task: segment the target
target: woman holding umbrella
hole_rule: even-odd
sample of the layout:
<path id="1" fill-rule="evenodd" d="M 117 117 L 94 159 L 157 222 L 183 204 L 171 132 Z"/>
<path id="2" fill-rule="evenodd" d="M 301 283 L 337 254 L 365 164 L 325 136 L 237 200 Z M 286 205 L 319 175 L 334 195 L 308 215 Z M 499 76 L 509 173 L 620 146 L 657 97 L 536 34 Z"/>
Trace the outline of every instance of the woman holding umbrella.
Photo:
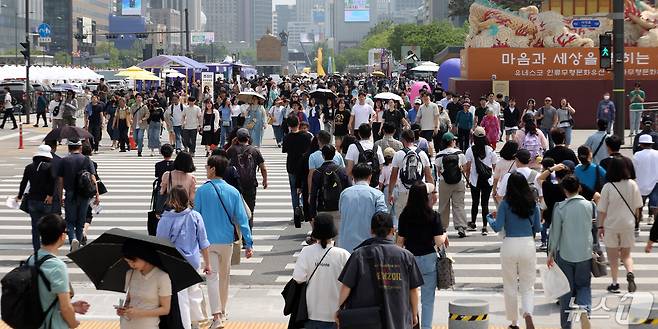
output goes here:
<path id="1" fill-rule="evenodd" d="M 123 257 L 130 269 L 126 272 L 125 277 L 127 296 L 125 302 L 117 307 L 117 313 L 120 317 L 120 329 L 155 329 L 159 327 L 160 319 L 159 317 L 170 313 L 171 306 L 172 286 L 171 280 L 168 274 L 158 267 L 160 260 L 156 252 L 147 244 L 137 240 L 129 239 L 124 244 L 122 248 Z"/>
<path id="2" fill-rule="evenodd" d="M 259 97 L 253 96 L 249 107 L 246 114 L 245 120 L 244 127 L 248 129 L 253 142 L 253 146 L 260 147 L 262 140 L 263 130 L 266 129 L 266 123 L 265 121 L 267 116 L 264 108 Z"/>
<path id="3" fill-rule="evenodd" d="M 308 108 L 308 114 L 309 130 L 311 134 L 316 135 L 320 131 L 321 127 L 320 128 L 321 110 L 320 105 L 317 104 L 316 98 L 310 98 Z"/>

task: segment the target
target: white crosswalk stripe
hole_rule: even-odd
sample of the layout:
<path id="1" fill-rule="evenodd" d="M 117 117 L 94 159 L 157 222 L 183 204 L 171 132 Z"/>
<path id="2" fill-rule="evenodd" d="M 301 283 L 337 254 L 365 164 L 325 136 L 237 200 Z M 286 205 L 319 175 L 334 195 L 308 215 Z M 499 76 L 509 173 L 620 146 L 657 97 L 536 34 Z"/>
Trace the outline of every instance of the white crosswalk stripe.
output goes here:
<path id="1" fill-rule="evenodd" d="M 239 266 L 235 266 L 231 272 L 232 284 L 244 284 L 281 285 L 291 278 L 295 260 L 303 246 L 306 233 L 310 229 L 307 224 L 301 229 L 296 229 L 291 225 L 292 211 L 284 154 L 278 148 L 271 146 L 271 141 L 266 141 L 267 146 L 261 149 L 268 168 L 268 189 L 258 188 L 255 216 L 254 239 L 255 257 L 248 260 L 243 257 Z M 150 208 L 151 187 L 154 177 L 154 164 L 160 157 L 135 158 L 135 152 L 117 153 L 106 150 L 92 158 L 99 164 L 99 174 L 110 192 L 102 197 L 103 212 L 95 217 L 88 236 L 92 240 L 110 228 L 118 227 L 146 234 L 146 213 Z M 458 239 L 452 229 L 449 233 L 451 238 L 449 252 L 455 262 L 454 266 L 458 288 L 479 288 L 490 289 L 503 287 L 500 265 L 500 238 L 492 232 L 484 238 L 477 230 L 464 239 Z M 31 253 L 30 230 L 29 218 L 22 212 L 0 207 L 0 277 Z M 658 289 L 658 267 L 651 254 L 645 254 L 642 250 L 648 235 L 648 227 L 643 225 L 641 234 L 633 250 L 637 282 L 641 290 Z M 3 200 L 17 192 L 22 170 L 14 170 L 0 175 L 0 199 Z M 205 157 L 195 157 L 197 170 L 194 174 L 200 186 L 206 179 L 204 169 Z M 85 275 L 68 260 L 72 281 L 87 281 Z M 594 289 L 604 289 L 610 278 L 593 279 Z M 467 217 L 470 221 L 471 196 L 467 190 L 465 203 Z M 545 253 L 538 252 L 538 269 L 544 266 L 546 259 Z M 20 168 L 31 159 L 24 156 Z M 495 206 L 492 200 L 488 207 L 493 211 Z M 481 227 L 482 219 L 478 216 L 477 225 Z M 538 274 L 537 287 L 541 288 Z M 622 269 L 620 275 L 622 279 L 625 274 Z"/>

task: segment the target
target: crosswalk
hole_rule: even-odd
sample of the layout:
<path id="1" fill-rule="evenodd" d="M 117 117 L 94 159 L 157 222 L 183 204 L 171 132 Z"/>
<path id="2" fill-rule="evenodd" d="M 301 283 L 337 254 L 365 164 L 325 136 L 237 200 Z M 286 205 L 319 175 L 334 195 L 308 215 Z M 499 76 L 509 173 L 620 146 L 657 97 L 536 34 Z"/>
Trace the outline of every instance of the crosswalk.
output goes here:
<path id="1" fill-rule="evenodd" d="M 304 239 L 311 227 L 305 226 L 301 229 L 295 229 L 291 222 L 292 214 L 288 178 L 285 167 L 285 157 L 267 134 L 261 151 L 268 167 L 268 189 L 259 188 L 257 196 L 253 237 L 254 236 L 255 257 L 248 259 L 242 258 L 242 264 L 231 269 L 231 284 L 251 286 L 256 285 L 281 285 L 290 280 L 297 256 L 305 244 Z M 97 162 L 99 174 L 109 191 L 102 199 L 102 212 L 95 216 L 88 236 L 92 240 L 111 228 L 118 227 L 146 234 L 146 220 L 150 205 L 151 188 L 154 177 L 154 165 L 161 157 L 136 157 L 135 152 L 117 153 L 101 147 L 101 153 L 92 157 Z M 500 290 L 502 286 L 499 248 L 501 241 L 496 233 L 485 237 L 473 231 L 466 239 L 458 239 L 455 232 L 451 229 L 449 255 L 453 258 L 458 290 Z M 19 211 L 2 207 L 0 211 L 0 276 L 4 275 L 31 253 L 29 216 Z M 641 291 L 650 291 L 658 289 L 658 264 L 655 260 L 655 254 L 644 254 L 643 247 L 648 235 L 649 227 L 643 224 L 641 234 L 633 250 L 636 281 Z M 18 189 L 23 166 L 31 160 L 27 156 L 15 160 L 3 159 L 0 163 L 3 169 L 0 173 L 0 200 L 4 201 L 9 196 L 14 196 Z M 197 183 L 202 184 L 206 179 L 204 157 L 198 155 L 195 159 Z M 72 282 L 87 282 L 87 278 L 75 265 L 62 256 L 68 263 Z M 609 278 L 593 279 L 593 289 L 604 289 L 609 283 Z M 545 267 L 546 255 L 538 251 L 538 269 Z M 465 201 L 467 215 L 470 219 L 471 197 L 468 190 Z M 538 274 L 537 289 L 542 288 Z M 7 160 L 16 166 L 5 166 Z M 491 201 L 490 210 L 496 207 Z M 621 270 L 620 278 L 626 274 Z"/>

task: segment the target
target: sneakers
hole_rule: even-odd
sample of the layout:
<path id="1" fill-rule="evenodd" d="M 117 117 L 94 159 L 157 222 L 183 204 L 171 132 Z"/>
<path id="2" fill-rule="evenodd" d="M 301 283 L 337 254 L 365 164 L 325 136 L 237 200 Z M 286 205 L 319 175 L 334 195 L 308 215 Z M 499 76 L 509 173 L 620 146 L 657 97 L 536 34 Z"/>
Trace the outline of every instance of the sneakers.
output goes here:
<path id="1" fill-rule="evenodd" d="M 80 245 L 82 246 L 86 246 L 88 239 L 86 234 L 83 234 L 82 240 L 80 241 Z"/>
<path id="2" fill-rule="evenodd" d="M 485 226 L 485 228 L 482 228 L 481 233 L 482 236 L 487 236 L 488 234 L 488 230 Z"/>
<path id="3" fill-rule="evenodd" d="M 466 233 L 464 227 L 458 227 L 457 229 L 459 238 L 464 238 L 466 237 Z"/>
<path id="4" fill-rule="evenodd" d="M 472 222 L 468 223 L 468 231 L 476 231 L 476 224 Z"/>
<path id="5" fill-rule="evenodd" d="M 543 252 L 546 251 L 547 251 L 547 243 L 545 242 L 541 242 L 541 246 L 540 244 L 539 250 Z"/>
<path id="6" fill-rule="evenodd" d="M 637 287 L 634 279 L 634 275 L 632 272 L 628 272 L 626 277 L 628 284 L 628 292 L 630 293 L 634 293 L 637 289 Z"/>
<path id="7" fill-rule="evenodd" d="M 221 319 L 222 318 L 217 318 L 219 319 L 213 319 L 208 329 L 219 329 L 224 328 L 224 325 Z"/>
<path id="8" fill-rule="evenodd" d="M 617 282 L 616 284 L 612 284 L 610 285 L 606 288 L 608 292 L 613 293 L 620 293 L 620 286 Z"/>
<path id="9" fill-rule="evenodd" d="M 70 251 L 73 252 L 74 252 L 80 248 L 80 243 L 77 239 L 73 239 L 71 243 Z"/>
<path id="10" fill-rule="evenodd" d="M 38 128 L 39 126 L 40 125 L 36 124 L 32 126 Z"/>

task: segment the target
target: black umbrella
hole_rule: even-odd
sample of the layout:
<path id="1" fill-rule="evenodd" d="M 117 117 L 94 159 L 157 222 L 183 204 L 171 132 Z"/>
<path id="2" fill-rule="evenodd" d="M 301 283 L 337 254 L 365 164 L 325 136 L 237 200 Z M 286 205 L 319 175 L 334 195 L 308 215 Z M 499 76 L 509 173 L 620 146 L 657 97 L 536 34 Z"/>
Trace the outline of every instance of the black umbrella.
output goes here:
<path id="1" fill-rule="evenodd" d="M 130 269 L 122 254 L 122 247 L 127 240 L 136 240 L 155 251 L 159 262 L 158 267 L 169 274 L 171 280 L 173 292 L 178 292 L 203 280 L 198 273 L 186 260 L 170 242 L 151 236 L 135 233 L 117 228 L 114 228 L 106 232 L 86 246 L 68 255 L 85 273 L 90 279 L 98 290 L 104 290 L 120 292 L 125 292 L 125 282 L 126 272 Z"/>
<path id="2" fill-rule="evenodd" d="M 336 98 L 336 94 L 332 91 L 328 89 L 317 89 L 309 93 L 310 97 L 315 98 L 319 100 L 325 100 L 328 98 L 334 99 Z"/>
<path id="3" fill-rule="evenodd" d="M 64 139 L 74 139 L 81 140 L 86 139 L 90 140 L 94 138 L 89 132 L 81 128 L 74 126 L 63 126 L 65 127 L 60 127 L 52 130 L 48 133 L 44 139 L 46 141 L 50 141 L 54 140 L 58 141 Z"/>

